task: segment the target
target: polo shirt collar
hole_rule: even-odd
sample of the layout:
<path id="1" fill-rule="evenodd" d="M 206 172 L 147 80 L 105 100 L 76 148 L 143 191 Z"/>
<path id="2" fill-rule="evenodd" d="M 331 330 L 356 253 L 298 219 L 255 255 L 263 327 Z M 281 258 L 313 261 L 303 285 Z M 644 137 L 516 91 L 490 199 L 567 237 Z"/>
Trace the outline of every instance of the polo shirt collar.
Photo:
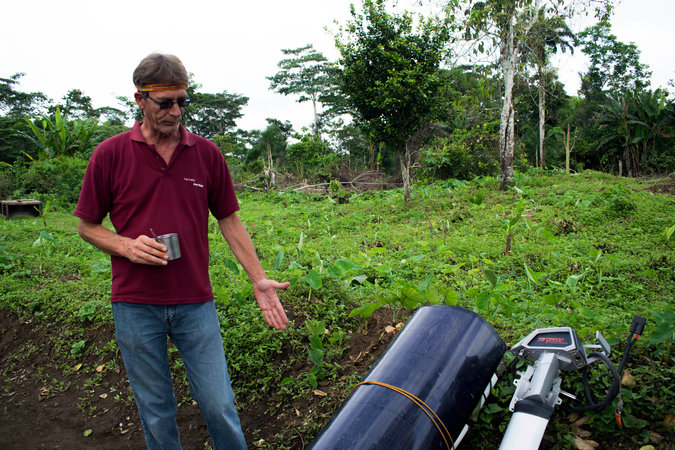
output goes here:
<path id="1" fill-rule="evenodd" d="M 196 144 L 195 136 L 184 128 L 182 124 L 179 124 L 179 128 L 181 136 L 181 138 L 177 148 L 190 147 Z M 136 121 L 131 131 L 131 140 L 141 142 L 148 144 L 147 143 L 140 129 L 140 127 L 143 121 Z"/>

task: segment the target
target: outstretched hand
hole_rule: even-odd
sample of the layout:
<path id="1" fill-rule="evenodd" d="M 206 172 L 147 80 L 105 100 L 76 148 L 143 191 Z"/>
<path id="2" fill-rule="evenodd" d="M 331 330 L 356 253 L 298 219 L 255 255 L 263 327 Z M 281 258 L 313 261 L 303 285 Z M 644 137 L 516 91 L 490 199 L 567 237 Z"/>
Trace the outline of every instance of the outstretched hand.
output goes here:
<path id="1" fill-rule="evenodd" d="M 277 289 L 286 289 L 290 284 L 289 282 L 281 283 L 267 279 L 263 279 L 253 284 L 254 290 L 254 294 L 259 305 L 268 324 L 276 329 L 285 329 L 288 319 L 281 304 L 276 292 Z"/>

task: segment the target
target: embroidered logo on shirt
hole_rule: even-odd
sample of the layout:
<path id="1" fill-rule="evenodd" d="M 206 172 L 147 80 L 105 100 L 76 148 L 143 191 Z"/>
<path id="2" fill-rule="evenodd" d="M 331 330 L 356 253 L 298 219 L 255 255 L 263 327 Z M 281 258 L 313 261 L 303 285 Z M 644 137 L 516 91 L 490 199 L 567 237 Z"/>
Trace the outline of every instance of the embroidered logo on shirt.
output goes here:
<path id="1" fill-rule="evenodd" d="M 189 178 L 185 177 L 183 181 L 190 182 L 195 186 L 200 188 L 204 188 L 204 185 L 195 181 L 197 180 L 193 178 Z"/>

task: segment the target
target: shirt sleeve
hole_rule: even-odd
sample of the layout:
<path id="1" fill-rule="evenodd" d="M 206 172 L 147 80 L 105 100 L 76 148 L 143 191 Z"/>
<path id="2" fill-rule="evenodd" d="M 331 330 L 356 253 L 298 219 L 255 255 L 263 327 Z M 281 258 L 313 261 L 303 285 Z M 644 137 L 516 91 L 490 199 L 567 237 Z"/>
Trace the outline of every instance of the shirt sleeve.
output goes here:
<path id="1" fill-rule="evenodd" d="M 99 146 L 92 154 L 85 173 L 77 206 L 74 212 L 75 216 L 90 222 L 100 224 L 107 215 L 111 208 L 112 198 L 109 173 L 110 167 L 104 161 L 104 149 Z"/>

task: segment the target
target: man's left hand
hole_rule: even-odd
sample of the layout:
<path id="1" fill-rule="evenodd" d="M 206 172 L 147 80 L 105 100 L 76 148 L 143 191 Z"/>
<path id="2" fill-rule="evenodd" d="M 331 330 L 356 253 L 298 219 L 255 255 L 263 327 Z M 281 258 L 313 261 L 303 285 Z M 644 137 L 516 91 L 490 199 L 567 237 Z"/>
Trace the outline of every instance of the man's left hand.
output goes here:
<path id="1" fill-rule="evenodd" d="M 254 290 L 254 294 L 268 324 L 276 329 L 285 329 L 288 319 L 276 293 L 276 289 L 286 289 L 290 284 L 289 282 L 281 283 L 267 279 L 263 279 L 253 284 Z"/>

